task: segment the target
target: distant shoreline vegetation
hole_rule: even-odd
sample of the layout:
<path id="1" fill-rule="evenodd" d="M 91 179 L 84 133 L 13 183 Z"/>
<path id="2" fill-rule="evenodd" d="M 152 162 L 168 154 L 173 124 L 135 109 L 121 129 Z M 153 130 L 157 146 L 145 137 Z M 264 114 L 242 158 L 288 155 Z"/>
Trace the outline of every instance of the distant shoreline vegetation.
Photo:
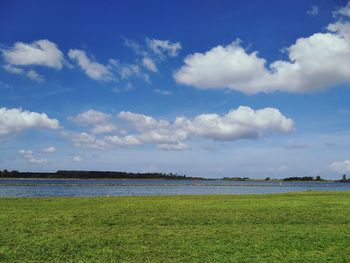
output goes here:
<path id="1" fill-rule="evenodd" d="M 312 181 L 323 182 L 321 181 L 328 182 L 346 182 L 350 183 L 350 179 L 347 179 L 346 175 L 344 174 L 340 180 L 329 180 L 323 179 L 319 176 L 314 177 L 310 176 L 300 177 L 289 177 L 281 179 L 272 179 L 269 177 L 264 178 L 266 179 L 252 179 L 248 177 L 224 177 L 223 180 L 238 181 L 281 181 L 279 182 L 286 181 L 304 181 L 302 182 L 308 181 Z"/>
<path id="2" fill-rule="evenodd" d="M 161 173 L 157 172 L 139 173 L 128 172 L 110 171 L 96 171 L 74 170 L 59 170 L 55 172 L 20 172 L 15 170 L 11 171 L 5 170 L 0 171 L 0 178 L 29 179 L 157 179 L 180 180 L 214 180 L 213 178 L 193 177 L 184 175 L 180 175 L 176 173 Z M 340 180 L 327 180 L 323 179 L 319 176 L 314 177 L 310 176 L 300 177 L 291 177 L 280 179 L 274 179 L 267 177 L 264 179 L 257 179 L 246 177 L 230 177 L 216 178 L 218 179 L 234 181 L 280 181 L 278 182 L 287 181 L 307 181 L 328 182 L 332 181 L 335 182 L 339 182 L 350 183 L 350 179 L 344 174 Z"/>
<path id="3" fill-rule="evenodd" d="M 183 180 L 192 180 L 205 179 L 200 177 L 188 177 L 185 175 L 180 175 L 176 173 L 133 173 L 125 172 L 103 171 L 88 171 L 66 170 L 59 170 L 56 172 L 28 172 L 10 171 L 4 170 L 1 172 L 0 170 L 0 178 L 25 178 L 32 179 L 36 178 L 57 179 L 160 179 Z"/>

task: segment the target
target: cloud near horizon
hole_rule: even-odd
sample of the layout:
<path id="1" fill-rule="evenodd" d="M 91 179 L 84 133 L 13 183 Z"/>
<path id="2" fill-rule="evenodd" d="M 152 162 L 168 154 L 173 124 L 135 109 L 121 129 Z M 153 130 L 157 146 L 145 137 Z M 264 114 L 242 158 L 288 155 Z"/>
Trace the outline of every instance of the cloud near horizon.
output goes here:
<path id="1" fill-rule="evenodd" d="M 345 173 L 350 172 L 350 160 L 343 160 L 345 161 L 334 162 L 330 164 L 330 169 L 331 169 L 337 172 L 341 173 Z"/>
<path id="2" fill-rule="evenodd" d="M 35 164 L 39 165 L 48 164 L 48 161 L 46 159 L 39 157 L 35 156 L 34 152 L 30 150 L 21 149 L 20 151 L 19 149 L 19 154 L 23 157 L 26 163 L 31 164 Z"/>
<path id="3" fill-rule="evenodd" d="M 155 144 L 159 149 L 166 150 L 183 150 L 191 148 L 185 143 L 188 139 L 196 137 L 210 139 L 216 141 L 233 141 L 243 139 L 255 139 L 272 132 L 283 133 L 288 133 L 294 131 L 294 123 L 292 119 L 286 117 L 278 110 L 274 108 L 266 108 L 255 110 L 246 106 L 241 106 L 223 115 L 215 114 L 201 114 L 191 118 L 180 116 L 175 118 L 173 122 L 162 119 L 156 119 L 150 116 L 126 111 L 122 111 L 116 116 L 119 120 L 118 125 L 119 129 L 108 129 L 104 132 L 92 134 L 86 132 L 70 134 L 70 138 L 75 146 L 84 146 L 92 148 L 107 148 L 133 146 L 148 144 Z M 101 125 L 107 126 L 117 127 L 113 120 L 105 116 L 111 116 L 91 109 L 68 119 L 78 121 L 79 124 L 88 123 L 95 126 L 92 131 Z M 108 134 L 103 137 L 95 135 L 106 133 Z"/>

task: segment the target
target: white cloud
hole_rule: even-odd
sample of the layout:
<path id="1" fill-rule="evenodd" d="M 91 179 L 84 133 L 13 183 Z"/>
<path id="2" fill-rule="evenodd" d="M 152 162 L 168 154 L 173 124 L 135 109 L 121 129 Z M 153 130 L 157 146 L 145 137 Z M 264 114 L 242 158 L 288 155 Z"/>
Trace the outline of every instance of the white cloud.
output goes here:
<path id="1" fill-rule="evenodd" d="M 102 124 L 98 124 L 93 127 L 91 131 L 91 133 L 96 134 L 101 134 L 110 133 L 116 131 L 118 128 L 115 124 L 111 123 L 106 123 Z"/>
<path id="2" fill-rule="evenodd" d="M 5 65 L 3 65 L 3 69 L 9 73 L 14 74 L 25 74 L 25 71 L 22 69 L 18 67 L 12 66 L 14 65 L 7 64 Z"/>
<path id="3" fill-rule="evenodd" d="M 45 66 L 58 69 L 62 69 L 64 57 L 61 51 L 58 49 L 56 44 L 48 40 L 41 40 L 35 41 L 29 44 L 21 42 L 16 42 L 12 48 L 2 50 L 3 55 L 7 63 L 14 65 L 21 66 L 36 65 Z"/>
<path id="4" fill-rule="evenodd" d="M 189 146 L 187 144 L 180 142 L 179 142 L 175 144 L 160 144 L 157 146 L 159 149 L 172 151 L 180 151 L 189 149 Z"/>
<path id="5" fill-rule="evenodd" d="M 108 81 L 112 80 L 113 76 L 113 75 L 107 66 L 104 65 L 96 62 L 91 58 L 89 58 L 86 54 L 84 50 L 72 49 L 70 49 L 68 54 L 69 58 L 75 61 L 85 73 L 86 75 L 95 80 L 100 81 Z"/>
<path id="6" fill-rule="evenodd" d="M 22 131 L 28 129 L 38 128 L 57 129 L 59 128 L 59 122 L 55 119 L 51 119 L 44 113 L 31 112 L 23 110 L 20 108 L 15 108 L 9 109 L 2 107 L 0 110 L 0 136 L 3 136 Z"/>
<path id="7" fill-rule="evenodd" d="M 42 148 L 42 152 L 48 153 L 52 153 L 56 152 L 56 148 L 51 146 L 49 147 Z"/>
<path id="8" fill-rule="evenodd" d="M 319 7 L 317 6 L 311 6 L 311 7 L 307 12 L 308 15 L 313 17 L 318 15 L 319 13 Z"/>
<path id="9" fill-rule="evenodd" d="M 39 158 L 35 156 L 33 151 L 29 150 L 27 150 L 21 149 L 19 152 L 23 157 L 27 163 L 34 164 L 47 164 L 48 162 L 47 160 L 43 158 Z"/>
<path id="10" fill-rule="evenodd" d="M 152 117 L 142 114 L 134 113 L 127 111 L 123 111 L 118 114 L 119 118 L 127 121 L 131 123 L 138 128 L 142 130 L 145 130 L 159 128 L 167 127 L 169 126 L 169 122 L 165 120 L 157 120 Z"/>
<path id="11" fill-rule="evenodd" d="M 154 73 L 158 72 L 158 68 L 157 63 L 164 61 L 168 57 L 173 57 L 177 56 L 180 49 L 181 49 L 181 45 L 179 42 L 173 43 L 168 40 L 164 40 L 152 39 L 146 38 L 146 46 L 140 44 L 135 41 L 128 39 L 124 38 L 124 45 L 129 48 L 133 50 L 137 57 L 135 64 L 121 64 L 119 61 L 111 59 L 109 63 L 116 68 L 119 75 L 122 80 L 128 79 L 133 76 L 143 78 L 146 82 L 150 83 L 150 76 L 143 71 L 144 68 L 149 71 Z"/>
<path id="12" fill-rule="evenodd" d="M 142 61 L 145 68 L 153 72 L 157 72 L 158 70 L 156 65 L 153 61 L 152 59 L 145 57 Z"/>
<path id="13" fill-rule="evenodd" d="M 75 156 L 71 159 L 75 162 L 83 162 L 83 161 L 82 157 L 75 155 L 77 156 Z"/>
<path id="14" fill-rule="evenodd" d="M 173 43 L 168 40 L 150 39 L 147 38 L 146 41 L 148 46 L 152 52 L 160 57 L 164 57 L 167 55 L 171 57 L 173 57 L 177 56 L 180 49 L 182 48 L 180 43 L 179 42 L 175 42 Z"/>
<path id="15" fill-rule="evenodd" d="M 343 173 L 350 172 L 350 160 L 344 160 L 346 161 L 335 162 L 331 163 L 330 167 L 331 169 L 340 173 Z"/>
<path id="16" fill-rule="evenodd" d="M 5 64 L 7 65 L 3 65 L 3 69 L 9 73 L 14 74 L 22 75 L 28 78 L 37 82 L 42 82 L 44 81 L 44 77 L 36 72 L 35 70 L 31 70 L 27 71 L 21 68 L 14 66 L 10 64 Z"/>
<path id="17" fill-rule="evenodd" d="M 347 65 L 350 60 L 350 24 L 345 22 L 338 22 L 327 27 L 328 32 L 324 33 L 317 33 L 305 38 L 300 38 L 292 45 L 284 50 L 288 56 L 289 60 L 277 60 L 268 65 L 265 59 L 258 56 L 258 52 L 248 52 L 242 48 L 240 41 L 236 41 L 226 46 L 217 46 L 204 53 L 197 53 L 187 56 L 184 61 L 185 64 L 176 72 L 174 76 L 177 82 L 196 87 L 200 89 L 211 89 L 224 88 L 238 91 L 249 94 L 254 94 L 260 92 L 267 92 L 283 91 L 301 93 L 318 91 L 341 84 L 350 84 L 350 67 Z"/>
<path id="18" fill-rule="evenodd" d="M 107 122 L 111 119 L 111 115 L 98 111 L 91 109 L 88 110 L 75 116 L 71 116 L 67 118 L 77 123 L 82 125 L 87 124 L 98 124 L 102 123 Z"/>
<path id="19" fill-rule="evenodd" d="M 91 133 L 96 134 L 110 133 L 117 130 L 118 127 L 115 124 L 111 123 L 112 115 L 108 114 L 98 111 L 91 109 L 88 110 L 75 116 L 69 116 L 68 119 L 73 121 L 81 125 L 93 125 L 93 128 L 91 129 Z"/>
<path id="20" fill-rule="evenodd" d="M 95 137 L 97 136 L 89 134 L 85 132 L 81 132 L 83 133 L 73 134 L 71 134 L 68 136 L 75 146 L 79 147 L 83 147 L 99 149 L 103 149 L 107 147 L 108 145 L 102 140 Z"/>
<path id="21" fill-rule="evenodd" d="M 34 70 L 29 70 L 26 74 L 27 77 L 35 81 L 39 82 L 43 82 L 44 80 L 43 76 L 39 74 Z"/>
<path id="22" fill-rule="evenodd" d="M 104 138 L 106 142 L 109 142 L 116 146 L 133 146 L 142 144 L 142 142 L 138 137 L 134 135 L 130 135 L 124 136 L 112 135 L 114 136 L 107 136 Z"/>
<path id="23" fill-rule="evenodd" d="M 122 79 L 127 79 L 131 77 L 132 76 L 139 76 L 141 74 L 140 71 L 140 67 L 138 65 L 134 64 L 128 64 L 124 65 L 121 65 L 119 69 L 120 75 Z"/>
<path id="24" fill-rule="evenodd" d="M 340 15 L 350 17 L 350 0 L 347 5 L 334 12 L 334 15 Z"/>
<path id="25" fill-rule="evenodd" d="M 182 123 L 192 133 L 199 136 L 221 141 L 228 141 L 247 138 L 258 138 L 264 130 L 287 133 L 292 131 L 294 123 L 291 119 L 287 118 L 280 113 L 280 111 L 274 108 L 267 108 L 256 110 L 251 109 L 250 107 L 240 106 L 239 108 L 231 110 L 226 114 L 221 116 L 217 114 L 202 114 L 197 116 L 191 121 L 184 119 L 177 119 L 178 123 Z"/>
<path id="26" fill-rule="evenodd" d="M 230 141 L 247 138 L 256 138 L 262 135 L 263 131 L 285 132 L 292 132 L 294 124 L 292 120 L 282 115 L 277 109 L 271 108 L 266 108 L 258 110 L 254 110 L 248 107 L 242 106 L 237 109 L 233 109 L 224 115 L 212 114 L 202 114 L 190 119 L 183 117 L 177 117 L 172 124 L 165 120 L 157 120 L 150 116 L 128 112 L 120 112 L 118 117 L 129 122 L 141 132 L 138 136 L 138 139 L 144 142 L 150 142 L 160 144 L 160 148 L 166 148 L 170 149 L 169 144 L 173 145 L 184 146 L 182 142 L 190 136 L 202 137 L 222 141 Z"/>
<path id="27" fill-rule="evenodd" d="M 148 55 L 147 53 L 141 45 L 135 41 L 127 38 L 123 37 L 124 43 L 125 46 L 132 49 L 135 53 L 135 54 L 139 56 L 143 56 L 143 57 Z"/>
<path id="28" fill-rule="evenodd" d="M 287 133 L 293 131 L 294 124 L 292 120 L 284 116 L 276 108 L 266 108 L 255 110 L 245 106 L 240 106 L 239 108 L 230 110 L 229 112 L 223 115 L 215 114 L 203 114 L 193 117 L 195 118 L 176 117 L 174 121 L 170 122 L 164 119 L 156 119 L 150 116 L 127 111 L 123 111 L 118 114 L 118 118 L 127 123 L 122 126 L 123 130 L 117 130 L 112 121 L 104 123 L 100 133 L 95 131 L 95 134 L 110 132 L 111 135 L 100 138 L 94 135 L 84 132 L 79 134 L 75 134 L 70 137 L 75 146 L 82 146 L 94 148 L 101 148 L 135 146 L 145 144 L 155 144 L 159 149 L 166 150 L 184 150 L 190 147 L 184 142 L 192 137 L 197 137 L 211 139 L 217 141 L 232 141 L 242 139 L 251 139 L 258 138 L 268 133 L 274 132 Z M 116 130 L 120 134 L 112 134 Z M 103 129 L 106 125 L 106 130 Z M 113 128 L 109 129 L 110 125 Z"/>
<path id="29" fill-rule="evenodd" d="M 137 64 L 134 64 L 122 63 L 117 60 L 113 59 L 109 59 L 109 67 L 114 70 L 114 71 L 121 80 L 126 80 L 132 77 L 137 77 L 142 79 L 147 82 L 150 82 L 150 78 L 149 75 L 143 72 L 141 67 Z"/>

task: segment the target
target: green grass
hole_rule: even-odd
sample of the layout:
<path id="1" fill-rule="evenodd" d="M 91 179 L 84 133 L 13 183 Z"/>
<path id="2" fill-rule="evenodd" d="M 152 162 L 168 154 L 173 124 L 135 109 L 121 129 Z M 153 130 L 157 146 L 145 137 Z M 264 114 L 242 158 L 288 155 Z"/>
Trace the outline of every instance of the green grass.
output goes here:
<path id="1" fill-rule="evenodd" d="M 0 198 L 0 262 L 350 262 L 350 192 L 305 192 L 297 193 L 266 195 L 192 196 L 149 197 L 59 198 Z"/>

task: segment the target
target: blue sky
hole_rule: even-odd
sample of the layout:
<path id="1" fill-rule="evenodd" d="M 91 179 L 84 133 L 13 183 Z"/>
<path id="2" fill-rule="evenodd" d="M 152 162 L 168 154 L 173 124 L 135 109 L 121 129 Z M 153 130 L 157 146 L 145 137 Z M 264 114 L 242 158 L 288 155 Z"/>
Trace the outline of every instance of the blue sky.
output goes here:
<path id="1" fill-rule="evenodd" d="M 213 177 L 238 176 L 255 178 L 320 175 L 325 178 L 339 178 L 344 173 L 350 173 L 350 124 L 349 120 L 350 72 L 350 3 L 341 0 L 305 1 L 185 1 L 70 1 L 3 1 L 0 7 L 0 169 L 28 171 L 54 171 L 58 169 L 74 169 L 175 172 L 193 176 Z"/>

